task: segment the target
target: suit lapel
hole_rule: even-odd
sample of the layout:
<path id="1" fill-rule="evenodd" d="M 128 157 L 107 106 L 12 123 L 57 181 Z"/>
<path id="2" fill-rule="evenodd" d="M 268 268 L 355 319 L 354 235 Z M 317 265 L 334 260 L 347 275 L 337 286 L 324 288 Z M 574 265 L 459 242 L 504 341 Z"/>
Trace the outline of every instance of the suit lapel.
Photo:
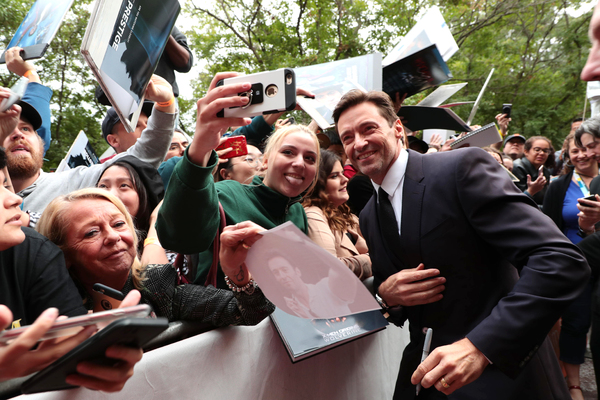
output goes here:
<path id="1" fill-rule="evenodd" d="M 404 180 L 403 193 L 401 231 L 401 238 L 400 242 L 404 256 L 405 263 L 408 264 L 408 268 L 415 268 L 421 261 L 421 227 L 423 200 L 425 186 L 422 182 L 424 177 L 423 172 L 423 155 L 409 149 L 409 155 L 406 172 Z"/>

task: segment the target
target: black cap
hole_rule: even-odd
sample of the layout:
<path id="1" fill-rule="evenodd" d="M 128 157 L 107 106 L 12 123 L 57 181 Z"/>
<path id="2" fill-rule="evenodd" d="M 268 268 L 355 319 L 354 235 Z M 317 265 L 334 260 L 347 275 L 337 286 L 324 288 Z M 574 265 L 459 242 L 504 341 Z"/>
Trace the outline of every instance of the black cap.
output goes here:
<path id="1" fill-rule="evenodd" d="M 518 133 L 507 136 L 504 140 L 503 145 L 506 145 L 507 142 L 512 139 L 516 138 L 521 139 L 524 143 L 526 140 L 526 138 L 522 135 Z"/>
<path id="2" fill-rule="evenodd" d="M 36 109 L 29 103 L 22 100 L 20 100 L 15 103 L 20 106 L 22 110 L 21 111 L 21 116 L 29 122 L 32 126 L 35 131 L 36 131 L 41 127 L 42 123 L 42 119 L 40 115 Z"/>
<path id="3" fill-rule="evenodd" d="M 114 127 L 119 122 L 119 118 L 115 110 L 111 107 L 108 111 L 102 123 L 102 136 L 108 143 L 107 138 L 108 134 L 111 134 Z M 142 108 L 142 112 L 148 117 L 150 117 L 153 108 L 154 102 L 149 100 L 145 100 Z"/>

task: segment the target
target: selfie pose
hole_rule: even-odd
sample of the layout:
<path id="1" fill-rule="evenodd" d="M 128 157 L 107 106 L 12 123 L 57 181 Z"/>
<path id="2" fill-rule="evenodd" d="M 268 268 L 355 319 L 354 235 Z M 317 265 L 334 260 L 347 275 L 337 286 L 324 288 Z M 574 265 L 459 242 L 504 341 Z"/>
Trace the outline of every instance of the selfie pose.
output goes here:
<path id="1" fill-rule="evenodd" d="M 205 97 L 199 100 L 195 138 L 174 170 L 163 205 L 160 209 L 156 226 L 159 238 L 164 247 L 185 254 L 200 253 L 195 282 L 202 284 L 206 282 L 213 263 L 213 253 L 212 244 L 220 224 L 219 202 L 223 207 L 226 225 L 234 225 L 247 220 L 269 229 L 291 220 L 302 232 L 307 233 L 307 218 L 301 203 L 303 193 L 311 191 L 316 182 L 320 153 L 318 141 L 314 133 L 303 126 L 294 125 L 278 130 L 268 139 L 262 164 L 266 170 L 265 177 L 255 176 L 250 184 L 244 185 L 231 179 L 215 183 L 211 174 L 218 161 L 215 151 L 223 134 L 229 126 L 238 126 L 250 124 L 250 118 L 218 118 L 217 114 L 222 108 L 247 105 L 248 98 L 236 95 L 250 89 L 250 83 L 237 83 L 215 88 L 218 80 L 237 75 L 233 73 L 220 73 L 215 76 Z M 245 288 L 248 277 L 244 272 L 226 279 L 220 269 L 218 278 L 210 279 L 218 287 Z M 238 245 L 247 247 L 246 242 Z"/>

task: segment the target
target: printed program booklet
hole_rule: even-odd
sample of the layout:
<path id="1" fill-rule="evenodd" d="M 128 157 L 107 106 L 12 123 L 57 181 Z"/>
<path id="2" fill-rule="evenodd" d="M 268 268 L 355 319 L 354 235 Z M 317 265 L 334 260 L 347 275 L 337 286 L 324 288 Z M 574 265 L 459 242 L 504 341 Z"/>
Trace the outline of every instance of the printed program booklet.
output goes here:
<path id="1" fill-rule="evenodd" d="M 467 144 L 471 147 L 484 147 L 502 141 L 502 137 L 495 123 L 491 123 L 472 131 L 466 135 L 458 139 L 450 145 L 453 149 L 457 149 L 463 147 Z"/>
<path id="2" fill-rule="evenodd" d="M 126 129 L 131 133 L 135 128 L 143 103 L 145 90 L 156 67 L 168 40 L 180 10 L 180 6 L 178 0 L 96 0 L 85 35 L 82 42 L 81 52 Z M 127 118 L 133 113 L 132 119 Z"/>
<path id="3" fill-rule="evenodd" d="M 448 61 L 450 57 L 457 52 L 459 48 L 438 6 L 432 6 L 426 13 L 400 41 L 388 55 L 383 59 L 382 64 L 384 67 L 391 64 L 399 59 L 404 58 L 433 44 L 436 45 L 444 61 Z"/>
<path id="4" fill-rule="evenodd" d="M 60 163 L 55 172 L 60 172 L 78 167 L 79 166 L 90 166 L 99 163 L 99 160 L 87 136 L 84 131 L 80 131 L 78 135 L 68 151 L 64 159 Z"/>
<path id="5" fill-rule="evenodd" d="M 383 68 L 383 73 L 382 90 L 388 94 L 393 100 L 398 92 L 401 96 L 406 93 L 408 98 L 417 93 L 445 82 L 452 77 L 448 67 L 442 58 L 435 44 L 430 46 L 411 55 L 397 61 Z"/>
<path id="6" fill-rule="evenodd" d="M 277 308 L 270 316 L 284 344 L 293 363 L 307 358 L 378 331 L 385 329 L 388 323 L 379 310 L 371 311 L 328 319 L 307 319 L 296 317 Z"/>
<path id="7" fill-rule="evenodd" d="M 442 129 L 463 132 L 471 132 L 472 130 L 458 115 L 448 108 L 436 107 L 426 107 L 418 106 L 402 106 L 397 114 L 401 118 L 403 125 L 413 131 L 429 129 Z"/>
<path id="8" fill-rule="evenodd" d="M 3 53 L 0 57 L 0 63 L 5 63 L 5 51 L 13 47 L 20 47 L 24 49 L 21 55 L 24 60 L 41 58 L 44 54 L 59 28 L 61 23 L 72 4 L 73 0 L 37 0 L 32 6 Z"/>
<path id="9" fill-rule="evenodd" d="M 267 298 L 278 307 L 289 314 L 308 319 L 329 319 L 362 312 L 381 309 L 374 297 L 365 286 L 343 262 L 315 243 L 290 221 L 260 233 L 263 237 L 252 246 L 246 258 L 246 266 Z"/>

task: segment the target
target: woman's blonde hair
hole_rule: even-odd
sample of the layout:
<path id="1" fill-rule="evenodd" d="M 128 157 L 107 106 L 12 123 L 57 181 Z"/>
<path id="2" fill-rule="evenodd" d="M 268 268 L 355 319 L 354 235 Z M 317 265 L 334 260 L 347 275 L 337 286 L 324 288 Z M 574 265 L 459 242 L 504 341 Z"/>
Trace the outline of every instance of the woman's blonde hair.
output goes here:
<path id="1" fill-rule="evenodd" d="M 37 231 L 49 239 L 61 249 L 66 256 L 68 254 L 67 239 L 67 233 L 71 225 L 67 215 L 74 203 L 79 201 L 92 199 L 110 201 L 124 215 L 126 223 L 132 234 L 134 242 L 133 245 L 137 252 L 137 236 L 132 218 L 122 201 L 108 191 L 96 188 L 87 188 L 75 191 L 68 194 L 57 197 L 46 207 L 36 226 Z M 140 290 L 143 279 L 142 266 L 138 257 L 136 256 L 131 267 L 134 286 Z"/>
<path id="2" fill-rule="evenodd" d="M 271 153 L 276 151 L 280 148 L 283 141 L 290 134 L 298 132 L 308 134 L 314 142 L 316 147 L 316 173 L 310 186 L 305 192 L 305 196 L 310 195 L 316 184 L 318 179 L 318 175 L 320 159 L 320 148 L 319 141 L 315 133 L 306 126 L 304 125 L 289 125 L 274 132 L 268 139 L 265 146 L 263 159 L 268 160 Z M 269 172 L 268 166 L 266 173 L 267 175 Z"/>

